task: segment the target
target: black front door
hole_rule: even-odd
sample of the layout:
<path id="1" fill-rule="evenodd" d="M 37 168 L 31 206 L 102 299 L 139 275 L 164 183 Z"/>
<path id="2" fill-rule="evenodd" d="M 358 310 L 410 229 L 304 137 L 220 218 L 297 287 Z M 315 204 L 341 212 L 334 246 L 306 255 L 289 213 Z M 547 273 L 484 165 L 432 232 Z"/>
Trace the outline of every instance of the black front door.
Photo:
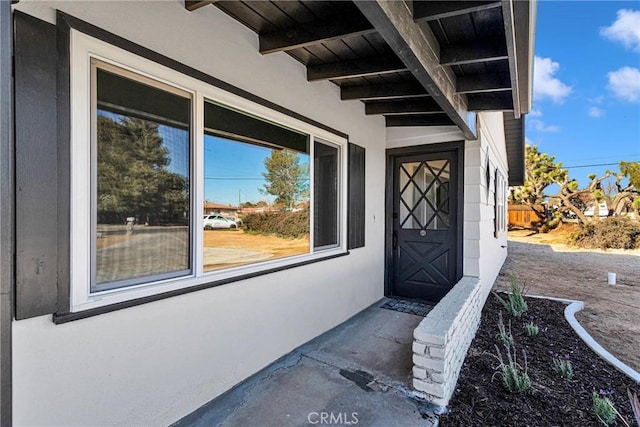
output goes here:
<path id="1" fill-rule="evenodd" d="M 453 286 L 461 276 L 461 263 L 458 256 L 461 249 L 458 231 L 459 190 L 458 163 L 458 155 L 456 151 L 444 151 L 393 157 L 393 202 L 391 280 L 391 294 L 395 296 L 432 301 L 439 301 Z"/>

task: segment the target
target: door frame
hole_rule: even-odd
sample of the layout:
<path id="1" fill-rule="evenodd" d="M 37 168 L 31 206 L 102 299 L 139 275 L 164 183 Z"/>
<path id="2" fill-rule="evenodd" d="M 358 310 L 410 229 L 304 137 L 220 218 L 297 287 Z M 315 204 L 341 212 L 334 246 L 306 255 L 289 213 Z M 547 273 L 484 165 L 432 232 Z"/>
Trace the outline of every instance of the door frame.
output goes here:
<path id="1" fill-rule="evenodd" d="M 457 171 L 458 187 L 455 192 L 458 202 L 458 207 L 456 215 L 456 224 L 457 228 L 456 235 L 456 282 L 463 276 L 463 249 L 464 201 L 464 141 L 451 142 L 387 149 L 386 154 L 385 213 L 385 263 L 384 296 L 393 297 L 393 268 L 394 256 L 392 244 L 393 223 L 394 167 L 395 157 L 446 152 L 453 152 L 457 160 Z M 452 287 L 456 284 L 452 283 Z"/>

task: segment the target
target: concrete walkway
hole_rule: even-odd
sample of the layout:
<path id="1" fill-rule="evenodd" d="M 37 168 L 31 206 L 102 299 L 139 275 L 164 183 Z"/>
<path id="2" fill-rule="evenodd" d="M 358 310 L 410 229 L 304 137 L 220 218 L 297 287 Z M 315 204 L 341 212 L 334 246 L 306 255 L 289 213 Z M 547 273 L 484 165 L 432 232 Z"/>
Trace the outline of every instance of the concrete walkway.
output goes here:
<path id="1" fill-rule="evenodd" d="M 433 426 L 432 406 L 415 397 L 410 387 L 412 364 L 412 333 L 423 317 L 380 308 L 388 299 L 384 299 L 344 323 L 299 348 L 175 424 L 179 426 L 227 426 L 231 427 L 329 425 L 349 425 L 392 427 Z"/>

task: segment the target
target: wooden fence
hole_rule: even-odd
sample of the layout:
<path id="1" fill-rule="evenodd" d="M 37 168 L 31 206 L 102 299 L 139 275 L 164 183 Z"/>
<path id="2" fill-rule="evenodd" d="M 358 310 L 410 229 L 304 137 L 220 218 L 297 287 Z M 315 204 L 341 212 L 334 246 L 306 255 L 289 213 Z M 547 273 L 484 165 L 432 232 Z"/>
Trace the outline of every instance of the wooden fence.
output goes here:
<path id="1" fill-rule="evenodd" d="M 529 228 L 532 226 L 531 222 L 536 222 L 539 220 L 537 216 L 533 210 L 527 205 L 508 205 L 508 227 L 522 227 Z"/>

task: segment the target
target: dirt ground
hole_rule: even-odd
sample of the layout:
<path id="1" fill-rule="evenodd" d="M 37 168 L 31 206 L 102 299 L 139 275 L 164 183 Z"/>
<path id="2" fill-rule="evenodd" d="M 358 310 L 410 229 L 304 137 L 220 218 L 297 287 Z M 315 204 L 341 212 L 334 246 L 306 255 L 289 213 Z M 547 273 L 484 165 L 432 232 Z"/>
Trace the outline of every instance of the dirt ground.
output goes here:
<path id="1" fill-rule="evenodd" d="M 205 248 L 240 249 L 267 254 L 269 255 L 267 259 L 275 259 L 295 255 L 309 253 L 309 238 L 283 238 L 275 236 L 269 236 L 245 233 L 243 229 L 220 229 L 218 230 L 208 230 L 204 231 L 204 244 Z M 227 262 L 222 264 L 208 263 L 204 266 L 206 271 L 222 268 L 227 268 L 236 265 L 242 265 L 247 263 L 241 261 L 237 263 L 231 263 Z"/>
<path id="2" fill-rule="evenodd" d="M 525 285 L 528 295 L 540 295 L 580 300 L 584 301 L 585 309 L 577 314 L 577 318 L 589 333 L 604 347 L 621 360 L 636 370 L 640 370 L 640 250 L 587 250 L 570 247 L 560 242 L 564 241 L 563 233 L 533 234 L 528 230 L 509 231 L 508 256 L 496 283 L 498 289 L 508 289 L 511 271 L 516 274 L 520 283 Z M 614 272 L 617 276 L 617 284 L 613 286 L 607 284 L 607 272 Z"/>
<path id="3" fill-rule="evenodd" d="M 282 238 L 275 236 L 270 236 L 246 233 L 241 229 L 236 230 L 212 230 L 204 231 L 204 247 L 214 247 L 238 249 L 249 249 L 257 251 L 263 251 L 272 253 L 276 258 L 309 252 L 309 238 Z"/>

